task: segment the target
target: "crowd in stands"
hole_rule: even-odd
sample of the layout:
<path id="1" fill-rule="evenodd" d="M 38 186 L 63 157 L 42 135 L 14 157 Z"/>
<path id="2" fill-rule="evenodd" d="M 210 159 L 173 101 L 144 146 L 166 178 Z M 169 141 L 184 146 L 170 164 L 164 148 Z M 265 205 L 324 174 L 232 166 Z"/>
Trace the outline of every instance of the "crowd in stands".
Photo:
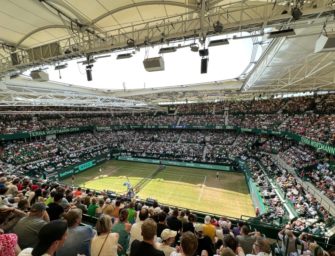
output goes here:
<path id="1" fill-rule="evenodd" d="M 317 160 L 315 158 L 315 150 L 311 150 L 313 149 L 307 147 L 307 146 L 298 145 L 294 145 L 292 146 L 286 150 L 279 153 L 280 157 L 285 160 L 285 162 L 291 166 L 296 168 L 299 169 L 316 164 Z"/>
<path id="2" fill-rule="evenodd" d="M 309 178 L 312 183 L 325 195 L 334 203 L 335 203 L 335 171 L 331 169 L 329 164 L 330 163 L 321 161 L 316 165 L 314 165 L 314 167 L 308 170 L 303 170 L 300 174 L 301 176 L 305 178 Z"/>
<path id="3" fill-rule="evenodd" d="M 254 181 L 257 184 L 264 203 L 268 208 L 268 212 L 262 217 L 261 221 L 274 224 L 282 223 L 284 219 L 288 217 L 289 214 L 296 214 L 296 218 L 291 221 L 291 229 L 297 232 L 305 232 L 321 236 L 325 235 L 328 229 L 332 227 L 333 223 L 333 217 L 310 193 L 303 188 L 301 184 L 298 184 L 293 174 L 289 173 L 274 161 L 269 155 L 261 153 L 256 153 L 255 158 L 252 157 L 247 161 L 252 171 Z"/>
<path id="4" fill-rule="evenodd" d="M 56 139 L 32 140 L 28 142 L 20 141 L 15 141 L 5 142 L 0 149 L 0 158 L 2 165 L 1 170 L 14 169 L 19 173 L 33 175 L 41 175 L 46 172 L 51 173 L 93 158 L 98 155 L 110 153 L 106 144 L 101 144 L 93 134 L 85 132 L 84 133 L 80 133 L 64 135 L 59 135 Z"/>
<path id="5" fill-rule="evenodd" d="M 312 240 L 292 236 L 292 231 L 307 232 L 311 234 L 324 235 L 333 217 L 308 190 L 296 181 L 295 176 L 276 162 L 269 154 L 275 153 L 303 178 L 308 180 L 335 204 L 335 171 L 328 156 L 309 147 L 278 137 L 231 131 L 193 130 L 178 129 L 191 125 L 236 125 L 242 127 L 289 131 L 332 145 L 335 141 L 334 95 L 321 96 L 286 99 L 278 99 L 182 105 L 178 106 L 175 115 L 119 115 L 113 116 L 109 113 L 72 113 L 31 115 L 27 114 L 5 114 L 0 117 L 0 134 L 11 134 L 19 132 L 39 131 L 63 127 L 129 125 L 172 125 L 179 128 L 175 130 L 122 130 L 79 132 L 53 136 L 49 138 L 37 137 L 24 140 L 2 141 L 0 145 L 0 170 L 16 175 L 0 174 L 0 227 L 5 231 L 0 236 L 0 249 L 4 242 L 9 248 L 5 255 L 53 255 L 57 250 L 57 255 L 143 255 L 143 251 L 148 250 L 148 255 L 170 255 L 177 256 L 209 255 L 238 256 L 251 255 L 268 256 L 270 252 L 270 242 L 257 233 L 250 235 L 247 226 L 233 226 L 226 218 L 217 219 L 207 216 L 203 223 L 196 223 L 196 216 L 188 211 L 158 206 L 148 207 L 137 201 L 129 202 L 120 198 L 112 201 L 105 193 L 99 194 L 89 190 L 85 191 L 43 181 L 32 182 L 23 175 L 37 176 L 58 171 L 113 151 L 125 155 L 162 159 L 220 164 L 233 162 L 236 157 L 246 161 L 268 211 L 260 220 L 267 222 L 279 219 L 279 225 L 293 212 L 298 215 L 279 235 L 285 256 L 310 255 L 318 248 Z M 82 220 L 82 212 L 97 219 L 96 231 L 89 227 L 79 225 Z M 294 246 L 288 246 L 291 240 L 297 240 L 303 251 L 299 254 Z M 34 233 L 26 229 L 34 225 Z M 224 114 L 226 110 L 231 114 L 226 118 Z"/>
<path id="6" fill-rule="evenodd" d="M 34 112 L 29 115 L 29 111 L 22 113 L 6 113 L 0 116 L 0 134 L 13 134 L 22 132 L 41 131 L 56 128 L 92 126 L 135 125 L 169 125 L 178 127 L 182 127 L 188 125 L 223 125 L 238 126 L 244 128 L 252 128 L 267 129 L 281 131 L 289 131 L 309 138 L 313 140 L 333 145 L 335 144 L 335 116 L 332 110 L 334 109 L 333 104 L 335 98 L 334 94 L 327 95 L 291 98 L 243 101 L 229 101 L 214 103 L 204 103 L 177 105 L 177 111 L 172 115 L 168 115 L 160 113 L 136 114 L 130 115 L 112 114 L 107 112 L 59 113 L 38 113 Z M 226 109 L 228 116 L 224 114 Z"/>
<path id="7" fill-rule="evenodd" d="M 50 255 L 65 256 L 76 256 L 80 255 L 93 256 L 115 255 L 144 256 L 212 256 L 216 255 L 225 256 L 237 256 L 254 255 L 261 256 L 280 255 L 284 256 L 303 255 L 312 255 L 325 256 L 329 253 L 317 244 L 311 236 L 304 233 L 297 237 L 293 234 L 294 224 L 287 225 L 277 234 L 282 243 L 277 248 L 273 241 L 265 238 L 261 233 L 256 231 L 252 232 L 247 224 L 243 222 L 233 224 L 225 217 L 206 216 L 203 220 L 199 219 L 196 214 L 186 209 L 171 208 L 167 206 L 160 205 L 155 201 L 149 205 L 135 199 L 131 200 L 120 197 L 110 198 L 106 192 L 97 193 L 88 189 L 74 188 L 42 180 L 31 182 L 29 178 L 1 173 L 0 182 L 0 229 L 0 239 L 1 255 L 12 256 Z M 81 224 L 83 220 L 83 214 L 90 216 L 91 224 L 95 221 L 95 226 Z"/>

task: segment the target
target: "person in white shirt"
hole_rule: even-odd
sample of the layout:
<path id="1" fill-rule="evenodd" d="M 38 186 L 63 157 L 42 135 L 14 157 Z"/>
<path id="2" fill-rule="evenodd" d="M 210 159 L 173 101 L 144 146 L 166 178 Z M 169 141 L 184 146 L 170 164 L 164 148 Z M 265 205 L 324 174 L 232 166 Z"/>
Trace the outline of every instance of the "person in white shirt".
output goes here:
<path id="1" fill-rule="evenodd" d="M 130 249 L 131 245 L 134 240 L 143 241 L 143 237 L 141 233 L 142 232 L 141 229 L 143 223 L 145 219 L 147 219 L 149 214 L 147 208 L 142 208 L 139 213 L 138 215 L 139 219 L 139 221 L 133 224 L 130 231 L 130 238 L 129 243 L 128 254 L 130 254 Z"/>
<path id="2" fill-rule="evenodd" d="M 118 233 L 111 233 L 112 225 L 111 219 L 110 216 L 106 215 L 101 215 L 97 222 L 96 227 L 97 232 L 99 235 L 94 237 L 92 240 L 91 247 L 91 256 L 117 256 L 118 245 L 119 235 Z"/>
<path id="3" fill-rule="evenodd" d="M 162 243 L 157 243 L 156 245 L 157 249 L 163 251 L 165 255 L 166 256 L 170 256 L 172 252 L 176 251 L 176 248 L 172 247 L 171 245 L 175 242 L 175 238 L 177 234 L 177 232 L 169 229 L 164 229 L 161 234 Z"/>

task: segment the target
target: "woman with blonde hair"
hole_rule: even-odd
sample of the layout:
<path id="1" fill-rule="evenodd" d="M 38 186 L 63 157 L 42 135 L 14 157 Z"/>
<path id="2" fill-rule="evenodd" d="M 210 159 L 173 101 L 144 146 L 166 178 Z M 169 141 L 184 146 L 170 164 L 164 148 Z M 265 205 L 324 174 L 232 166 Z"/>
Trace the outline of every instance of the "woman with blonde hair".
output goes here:
<path id="1" fill-rule="evenodd" d="M 118 242 L 119 238 L 119 234 L 117 233 L 111 233 L 112 224 L 111 219 L 109 216 L 105 215 L 101 215 L 97 222 L 96 227 L 96 228 L 98 235 L 96 236 L 92 239 L 91 248 L 91 256 L 117 256 Z"/>

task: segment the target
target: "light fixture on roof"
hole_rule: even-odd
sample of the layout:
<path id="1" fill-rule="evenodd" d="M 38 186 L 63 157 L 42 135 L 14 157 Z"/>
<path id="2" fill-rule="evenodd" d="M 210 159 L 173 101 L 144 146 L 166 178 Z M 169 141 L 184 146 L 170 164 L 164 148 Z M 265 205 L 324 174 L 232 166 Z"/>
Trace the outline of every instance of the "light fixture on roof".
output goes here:
<path id="1" fill-rule="evenodd" d="M 54 69 L 57 70 L 59 70 L 67 68 L 68 65 L 69 64 L 66 63 L 62 64 L 56 65 Z"/>
<path id="2" fill-rule="evenodd" d="M 218 20 L 219 21 L 215 21 L 217 22 L 213 24 L 214 32 L 217 33 L 222 33 L 223 31 L 223 24 Z"/>
<path id="3" fill-rule="evenodd" d="M 253 34 L 249 34 L 244 36 L 241 36 L 233 35 L 233 39 L 235 40 L 242 39 L 250 38 L 259 37 L 264 35 L 264 32 L 260 32 L 260 33 Z"/>
<path id="4" fill-rule="evenodd" d="M 168 47 L 160 48 L 159 53 L 159 54 L 168 53 L 176 52 L 177 48 L 173 46 L 172 47 Z"/>
<path id="5" fill-rule="evenodd" d="M 204 57 L 208 56 L 209 54 L 209 53 L 208 49 L 204 48 L 204 49 L 199 50 L 199 56 Z"/>
<path id="6" fill-rule="evenodd" d="M 131 53 L 125 53 L 121 54 L 118 54 L 116 58 L 117 59 L 127 59 L 133 57 L 133 54 Z"/>
<path id="7" fill-rule="evenodd" d="M 208 45 L 209 47 L 216 46 L 225 45 L 229 44 L 229 43 L 228 39 L 219 39 L 217 40 L 211 40 Z"/>
<path id="8" fill-rule="evenodd" d="M 268 34 L 268 38 L 275 38 L 287 36 L 296 35 L 294 29 L 290 28 L 288 29 L 286 29 L 278 31 L 271 32 Z"/>
<path id="9" fill-rule="evenodd" d="M 301 17 L 303 13 L 302 12 L 298 6 L 294 6 L 296 7 L 292 8 L 291 13 L 294 20 L 299 20 Z"/>
<path id="10" fill-rule="evenodd" d="M 315 53 L 322 52 L 335 51 L 335 34 L 333 33 L 328 33 L 326 34 L 321 34 L 319 38 L 318 38 L 316 42 L 314 51 Z"/>
<path id="11" fill-rule="evenodd" d="M 134 39 L 131 38 L 127 40 L 127 45 L 130 47 L 134 47 L 135 46 L 135 42 Z"/>
<path id="12" fill-rule="evenodd" d="M 191 51 L 196 52 L 200 51 L 199 50 L 199 45 L 196 43 L 192 43 L 190 46 Z"/>

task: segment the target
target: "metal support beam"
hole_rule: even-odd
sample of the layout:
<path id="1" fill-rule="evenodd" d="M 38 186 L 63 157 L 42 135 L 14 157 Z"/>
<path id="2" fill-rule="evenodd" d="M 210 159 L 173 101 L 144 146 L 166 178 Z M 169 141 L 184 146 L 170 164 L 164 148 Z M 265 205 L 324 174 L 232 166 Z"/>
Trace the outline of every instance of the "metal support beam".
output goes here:
<path id="1" fill-rule="evenodd" d="M 214 34 L 213 21 L 219 21 L 224 24 L 224 29 L 223 33 L 228 34 L 228 33 L 245 31 L 250 32 L 263 29 L 265 24 L 269 27 L 280 26 L 287 23 L 291 18 L 289 14 L 282 15 L 283 6 L 277 6 L 273 9 L 273 4 L 270 0 L 267 2 L 257 2 L 257 5 L 250 5 L 248 1 L 243 1 L 215 6 L 210 9 L 206 5 L 206 1 L 202 0 L 202 12 L 205 12 L 206 18 L 200 18 L 198 8 L 192 15 L 186 13 L 172 17 L 162 19 L 129 26 L 114 30 L 107 31 L 99 36 L 105 40 L 101 40 L 87 33 L 81 33 L 76 40 L 70 35 L 68 39 L 61 40 L 57 42 L 60 46 L 60 55 L 36 61 L 31 59 L 27 51 L 24 50 L 15 52 L 21 61 L 18 65 L 13 66 L 10 56 L 0 59 L 0 75 L 12 70 L 24 70 L 32 66 L 41 65 L 45 62 L 49 64 L 55 62 L 81 56 L 85 56 L 85 54 L 96 54 L 128 48 L 127 39 L 132 38 L 136 42 L 136 46 L 140 47 L 145 45 L 148 39 L 150 44 L 160 44 L 162 36 L 160 31 L 164 31 L 166 41 L 181 41 L 187 38 L 194 38 L 199 36 L 199 34 Z M 328 6 L 322 6 L 319 8 L 304 9 L 304 16 L 298 21 L 291 25 L 291 27 L 305 27 L 309 26 L 309 21 L 317 16 L 322 12 L 324 16 L 331 12 Z M 144 3 L 157 3 L 162 1 L 147 1 Z M 71 54 L 67 53 L 69 49 L 74 49 Z"/>

